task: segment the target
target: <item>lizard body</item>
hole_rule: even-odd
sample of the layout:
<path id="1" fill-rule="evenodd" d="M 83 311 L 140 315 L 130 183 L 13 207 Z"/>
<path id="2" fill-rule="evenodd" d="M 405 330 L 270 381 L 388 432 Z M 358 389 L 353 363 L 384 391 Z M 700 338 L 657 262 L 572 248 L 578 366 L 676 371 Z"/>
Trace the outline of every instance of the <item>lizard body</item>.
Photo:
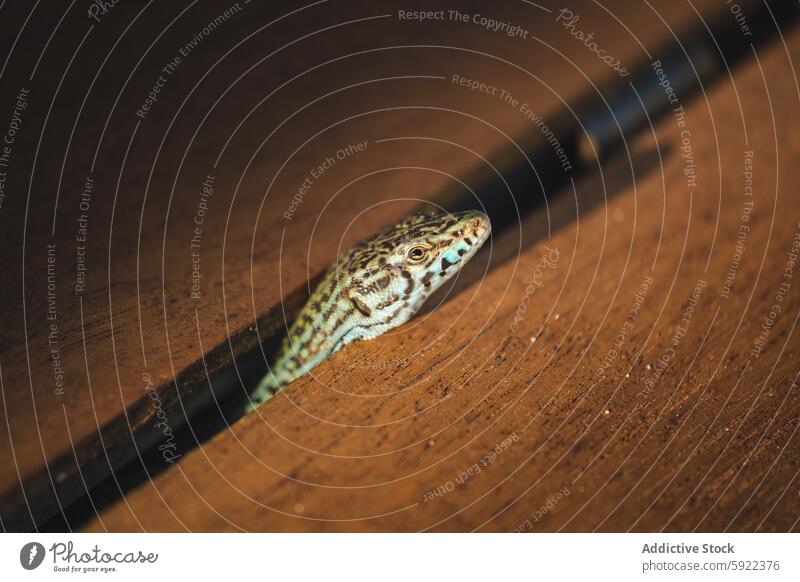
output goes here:
<path id="1" fill-rule="evenodd" d="M 284 386 L 311 370 L 330 355 L 352 341 L 374 338 L 412 318 L 429 296 L 456 273 L 478 250 L 490 234 L 490 223 L 485 214 L 477 211 L 467 211 L 453 214 L 415 214 L 375 236 L 356 245 L 330 268 L 293 322 L 269 371 L 252 395 L 248 410 L 252 410 L 268 399 Z"/>

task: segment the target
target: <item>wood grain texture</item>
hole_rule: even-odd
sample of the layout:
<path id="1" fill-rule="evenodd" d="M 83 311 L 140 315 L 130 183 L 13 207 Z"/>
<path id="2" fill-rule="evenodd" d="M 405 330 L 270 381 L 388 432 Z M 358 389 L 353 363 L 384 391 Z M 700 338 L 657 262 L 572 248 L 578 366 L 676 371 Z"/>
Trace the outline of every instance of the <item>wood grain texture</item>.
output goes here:
<path id="1" fill-rule="evenodd" d="M 467 24 L 398 22 L 393 4 L 321 4 L 282 18 L 287 6 L 248 4 L 210 32 L 167 74 L 164 69 L 226 6 L 207 4 L 143 10 L 121 3 L 97 23 L 67 4 L 34 14 L 26 28 L 23 8 L 4 8 L 3 27 L 23 31 L 11 54 L 13 34 L 4 35 L 5 50 L 11 55 L 3 79 L 2 111 L 11 111 L 18 85 L 32 92 L 7 182 L 9 193 L 0 212 L 1 247 L 8 276 L 3 289 L 0 367 L 3 385 L 2 415 L 8 430 L 0 431 L 0 515 L 7 524 L 36 522 L 58 511 L 137 453 L 136 447 L 157 445 L 164 439 L 158 414 L 163 411 L 173 429 L 194 409 L 208 404 L 208 396 L 190 388 L 284 326 L 284 310 L 296 309 L 306 283 L 330 264 L 338 251 L 404 215 L 422 200 L 432 200 L 465 173 L 509 148 L 506 135 L 540 148 L 542 141 L 519 111 L 496 99 L 449 83 L 453 72 L 473 77 L 523 96 L 545 120 L 558 117 L 568 102 L 613 80 L 614 72 L 551 21 L 554 15 L 520 1 L 492 8 L 493 17 L 523 24 L 531 33 L 529 44 Z M 598 31 L 609 51 L 632 64 L 643 59 L 642 46 L 655 47 L 697 17 L 688 7 L 665 1 L 653 9 L 628 5 L 616 15 L 588 1 L 574 6 Z M 314 182 L 290 221 L 284 217 L 298 189 L 314 168 L 349 144 L 367 142 L 367 149 L 337 162 Z M 215 176 L 203 221 L 199 255 L 190 246 L 207 176 Z M 53 245 L 56 321 L 48 320 L 48 245 Z M 147 114 L 137 115 L 161 75 L 167 80 Z M 55 386 L 52 356 L 57 355 L 63 375 L 63 393 Z M 200 264 L 199 298 L 192 298 L 194 264 Z M 385 138 L 432 135 L 432 140 L 378 142 Z M 86 285 L 77 290 L 79 264 L 85 257 Z M 477 3 L 463 3 L 464 12 L 488 11 Z M 624 28 L 635 23 L 642 38 L 632 38 Z M 80 206 L 90 179 L 92 195 Z"/>
<path id="2" fill-rule="evenodd" d="M 247 417 L 96 518 L 88 530 L 273 530 L 692 531 L 797 531 L 800 512 L 797 475 L 800 470 L 797 318 L 800 313 L 800 291 L 793 257 L 800 232 L 800 199 L 796 194 L 800 146 L 794 122 L 800 97 L 793 64 L 800 58 L 800 35 L 795 31 L 687 104 L 683 127 L 670 115 L 630 146 L 631 157 L 603 167 L 602 175 L 581 181 L 522 224 L 522 252 L 515 232 L 505 233 L 468 266 L 445 304 L 382 338 L 348 346 L 251 416 Z M 752 213 L 745 210 L 746 171 L 752 171 Z M 723 285 L 735 263 L 730 294 Z M 644 163 L 655 155 L 662 165 Z"/>

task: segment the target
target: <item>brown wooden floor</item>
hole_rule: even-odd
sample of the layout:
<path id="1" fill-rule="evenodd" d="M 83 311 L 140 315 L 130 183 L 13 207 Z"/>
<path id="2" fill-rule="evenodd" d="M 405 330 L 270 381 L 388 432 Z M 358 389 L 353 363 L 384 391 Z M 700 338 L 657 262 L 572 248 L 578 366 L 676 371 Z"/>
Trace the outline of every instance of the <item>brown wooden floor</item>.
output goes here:
<path id="1" fill-rule="evenodd" d="M 578 201 L 609 195 L 606 206 L 582 214 L 569 193 L 556 198 L 551 212 L 573 214 L 576 220 L 484 275 L 478 263 L 464 275 L 473 283 L 437 310 L 382 339 L 348 347 L 254 415 L 248 417 L 93 521 L 90 530 L 518 530 L 796 530 L 798 526 L 799 409 L 797 320 L 800 296 L 793 278 L 759 356 L 751 355 L 799 241 L 800 198 L 794 194 L 800 145 L 791 122 L 799 98 L 789 59 L 800 59 L 800 36 L 795 33 L 723 82 L 686 106 L 685 129 L 669 117 L 632 149 L 634 161 L 657 145 L 663 167 L 637 174 L 635 182 L 608 193 L 596 178 L 576 184 Z M 723 287 L 742 224 L 750 226 L 731 292 L 725 297 Z M 753 211 L 743 223 L 745 151 L 752 156 Z M 542 237 L 548 220 L 544 211 L 524 221 L 526 236 Z M 686 180 L 681 131 L 695 161 L 696 183 Z M 488 255 L 518 244 L 514 234 L 495 239 Z M 517 308 L 534 287 L 525 312 L 514 328 Z M 621 163 L 607 174 L 625 176 L 627 164 Z M 644 281 L 647 288 L 640 309 L 635 306 Z"/>
<path id="2" fill-rule="evenodd" d="M 630 146 L 630 152 L 552 196 L 547 208 L 526 216 L 521 227 L 498 234 L 435 308 L 380 340 L 348 347 L 253 416 L 242 420 L 103 511 L 86 527 L 103 530 L 515 530 L 797 529 L 798 514 L 797 282 L 793 279 L 759 357 L 749 356 L 780 286 L 800 217 L 796 185 L 798 87 L 793 73 L 800 41 L 794 32 L 683 105 L 698 182 L 688 187 L 676 118 L 668 117 Z M 168 60 L 222 9 L 198 6 L 170 25 L 177 13 L 119 5 L 89 31 L 85 13 L 68 13 L 38 65 L 44 42 L 68 5 L 35 16 L 2 77 L 31 92 L 0 216 L 0 246 L 9 274 L 0 304 L 2 415 L 8 429 L 0 432 L 0 519 L 43 521 L 135 456 L 129 434 L 150 445 L 162 443 L 158 412 L 164 409 L 176 431 L 182 411 L 210 404 L 193 386 L 280 330 L 308 283 L 348 246 L 426 201 L 438 201 L 465 175 L 489 173 L 480 155 L 507 171 L 510 136 L 527 151 L 546 143 L 520 111 L 499 99 L 451 84 L 455 72 L 518 94 L 557 131 L 567 106 L 618 80 L 615 74 L 541 9 L 509 1 L 491 15 L 525 25 L 538 40 L 528 44 L 472 26 L 399 23 L 392 4 L 313 7 L 313 19 L 300 13 L 237 43 L 286 9 L 248 5 L 184 59 L 145 118 L 135 115 Z M 623 4 L 609 12 L 593 2 L 575 2 L 583 26 L 631 68 L 698 17 L 679 3 Z M 742 221 L 745 152 L 753 154 L 754 209 L 730 296 L 721 297 Z M 56 338 L 64 376 L 63 395 L 53 381 L 47 295 L 47 244 L 55 244 Z M 312 169 L 347 145 L 367 142 L 366 150 L 337 162 L 314 183 L 291 219 L 285 218 L 297 189 Z M 192 238 L 204 183 L 212 174 L 214 191 L 201 228 L 199 298 L 192 297 Z M 707 284 L 668 368 L 659 376 L 658 361 L 668 350 L 694 288 L 701 279 Z M 80 215 L 88 214 L 86 288 L 76 292 Z M 650 276 L 653 282 L 624 342 L 614 348 L 641 285 Z M 558 249 L 556 265 L 541 267 L 534 294 L 530 283 L 547 249 Z M 2 112 L 12 110 L 17 85 L 3 91 Z M 79 206 L 88 176 L 94 182 L 88 211 Z M 20 29 L 28 13 L 11 13 L 4 26 Z M 715 2 L 694 3 L 705 17 L 719 13 Z M 103 60 L 130 21 L 134 24 L 103 66 Z M 489 12 L 479 3 L 464 3 L 464 12 Z M 64 74 L 85 33 L 75 64 Z"/>

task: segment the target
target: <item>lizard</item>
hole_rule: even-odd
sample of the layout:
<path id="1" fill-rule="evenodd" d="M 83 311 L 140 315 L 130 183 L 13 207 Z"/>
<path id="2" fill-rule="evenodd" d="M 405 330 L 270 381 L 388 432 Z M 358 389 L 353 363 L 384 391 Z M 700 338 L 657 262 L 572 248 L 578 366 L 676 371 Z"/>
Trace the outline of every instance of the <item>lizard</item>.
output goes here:
<path id="1" fill-rule="evenodd" d="M 372 339 L 408 321 L 416 314 L 428 297 L 459 271 L 464 264 L 472 258 L 492 232 L 488 216 L 479 211 L 469 210 L 456 213 L 415 213 L 373 237 L 358 243 L 329 268 L 289 328 L 269 370 L 250 397 L 245 412 L 250 412 L 265 402 L 285 386 L 314 368 L 329 356 L 353 341 Z"/>

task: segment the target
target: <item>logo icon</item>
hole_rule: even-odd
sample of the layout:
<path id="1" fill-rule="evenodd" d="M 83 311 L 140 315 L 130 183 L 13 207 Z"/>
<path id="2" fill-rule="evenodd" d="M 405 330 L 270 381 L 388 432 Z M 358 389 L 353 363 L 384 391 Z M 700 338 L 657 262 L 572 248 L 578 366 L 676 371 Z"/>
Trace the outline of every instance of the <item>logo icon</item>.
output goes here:
<path id="1" fill-rule="evenodd" d="M 29 542 L 23 546 L 20 552 L 20 562 L 23 568 L 27 570 L 32 570 L 40 566 L 44 559 L 45 555 L 45 549 L 43 545 L 37 542 Z"/>

